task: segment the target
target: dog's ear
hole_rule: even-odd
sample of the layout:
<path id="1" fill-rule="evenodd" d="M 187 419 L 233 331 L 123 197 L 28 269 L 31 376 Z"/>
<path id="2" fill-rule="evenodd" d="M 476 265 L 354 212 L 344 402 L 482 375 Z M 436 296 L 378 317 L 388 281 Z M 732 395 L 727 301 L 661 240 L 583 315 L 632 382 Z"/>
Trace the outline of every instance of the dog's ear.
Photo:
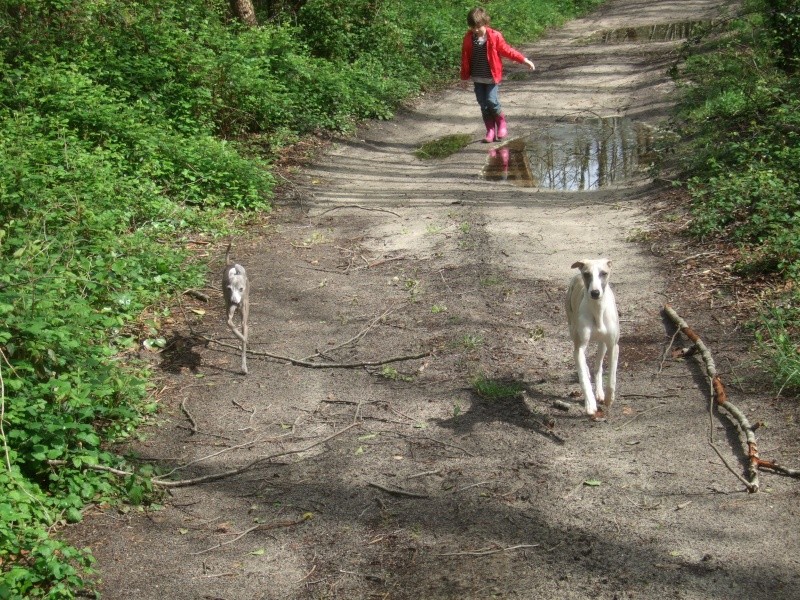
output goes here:
<path id="1" fill-rule="evenodd" d="M 606 259 L 606 264 L 608 268 L 611 268 L 612 264 L 612 261 L 610 259 Z"/>
<path id="2" fill-rule="evenodd" d="M 579 269 L 583 268 L 584 264 L 583 262 L 579 261 L 572 264 L 571 268 L 574 269 Z"/>

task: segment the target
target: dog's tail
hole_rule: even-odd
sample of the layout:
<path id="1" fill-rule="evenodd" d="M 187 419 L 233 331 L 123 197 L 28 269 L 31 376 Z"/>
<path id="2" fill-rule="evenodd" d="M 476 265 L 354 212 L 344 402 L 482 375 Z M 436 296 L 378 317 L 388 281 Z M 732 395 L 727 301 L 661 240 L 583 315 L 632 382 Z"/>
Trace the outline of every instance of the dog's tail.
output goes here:
<path id="1" fill-rule="evenodd" d="M 230 253 L 232 245 L 230 241 L 227 246 L 225 258 L 226 265 L 230 263 Z"/>

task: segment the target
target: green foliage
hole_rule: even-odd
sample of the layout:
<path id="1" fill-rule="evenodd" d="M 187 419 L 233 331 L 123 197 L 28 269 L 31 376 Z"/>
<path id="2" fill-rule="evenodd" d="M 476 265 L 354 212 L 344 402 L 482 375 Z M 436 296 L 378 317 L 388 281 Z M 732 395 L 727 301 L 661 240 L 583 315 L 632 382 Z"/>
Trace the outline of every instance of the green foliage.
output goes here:
<path id="1" fill-rule="evenodd" d="M 349 131 L 360 118 L 389 118 L 403 99 L 455 76 L 469 3 L 440 0 L 306 0 L 296 13 L 273 13 L 271 23 L 248 29 L 231 19 L 227 0 L 17 0 L 0 10 L 0 292 L 0 460 L 0 598 L 71 598 L 80 592 L 91 593 L 92 555 L 51 537 L 52 531 L 81 519 L 86 503 L 146 502 L 153 491 L 144 477 L 118 479 L 87 465 L 122 465 L 113 443 L 125 439 L 157 407 L 149 397 L 149 372 L 131 358 L 143 335 L 159 339 L 158 319 L 142 322 L 180 290 L 202 284 L 205 269 L 185 251 L 183 241 L 191 235 L 227 235 L 230 212 L 268 211 L 275 182 L 269 166 L 283 145 L 319 129 Z M 490 8 L 510 42 L 521 41 L 593 4 L 597 0 L 496 0 Z M 388 369 L 382 376 L 400 380 L 406 377 Z"/>
<path id="2" fill-rule="evenodd" d="M 768 270 L 795 278 L 800 267 L 798 220 L 800 215 L 800 104 L 797 93 L 800 82 L 775 67 L 775 57 L 764 50 L 769 44 L 744 45 L 746 40 L 760 40 L 768 35 L 755 20 L 738 22 L 738 32 L 717 47 L 715 52 L 694 56 L 688 61 L 685 75 L 692 83 L 684 103 L 686 130 L 692 137 L 692 147 L 686 167 L 691 176 L 688 181 L 694 201 L 693 231 L 700 236 L 723 236 L 741 244 L 748 252 L 748 257 L 742 265 L 743 270 Z"/>
<path id="3" fill-rule="evenodd" d="M 797 73 L 800 68 L 800 0 L 765 0 L 766 8 L 766 23 L 778 53 L 777 58 L 777 65 L 789 73 Z"/>
<path id="4" fill-rule="evenodd" d="M 686 91 L 681 111 L 685 121 L 684 133 L 690 141 L 684 164 L 693 212 L 692 233 L 708 239 L 718 238 L 738 244 L 742 250 L 742 258 L 737 267 L 741 274 L 769 274 L 787 280 L 792 288 L 800 277 L 800 81 L 796 69 L 798 36 L 791 33 L 791 26 L 797 26 L 797 2 L 779 0 L 760 2 L 752 2 L 747 16 L 733 21 L 726 35 L 712 38 L 688 59 L 683 74 Z M 758 332 L 762 348 L 772 355 L 771 367 L 782 390 L 800 390 L 800 360 L 796 351 L 800 320 L 796 298 L 777 298 L 765 303 Z"/>
<path id="5" fill-rule="evenodd" d="M 800 311 L 796 308 L 800 303 L 800 297 L 797 292 L 793 291 L 776 300 L 773 304 L 764 306 L 761 316 L 761 325 L 756 333 L 757 344 L 762 352 L 771 359 L 766 366 L 773 374 L 780 393 L 786 390 L 793 391 L 800 390 L 800 354 L 798 350 L 797 340 L 800 335 Z"/>

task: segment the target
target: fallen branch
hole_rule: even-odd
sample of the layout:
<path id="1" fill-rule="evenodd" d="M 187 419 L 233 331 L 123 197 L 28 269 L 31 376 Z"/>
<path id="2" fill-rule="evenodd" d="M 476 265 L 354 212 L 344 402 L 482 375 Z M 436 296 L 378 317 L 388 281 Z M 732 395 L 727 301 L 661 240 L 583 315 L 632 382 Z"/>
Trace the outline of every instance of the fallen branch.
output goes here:
<path id="1" fill-rule="evenodd" d="M 360 205 L 352 204 L 354 205 L 343 205 L 334 207 L 320 213 L 315 217 L 320 217 L 326 214 L 335 210 L 343 209 L 348 208 L 354 208 L 363 210 L 367 211 L 382 212 L 388 213 L 398 217 L 402 216 L 397 213 L 386 209 L 365 207 Z"/>
<path id="2" fill-rule="evenodd" d="M 191 433 L 197 433 L 198 431 L 197 427 L 196 422 L 192 415 L 186 406 L 186 402 L 189 398 L 184 398 L 181 402 L 180 407 L 181 411 L 186 415 L 190 422 L 191 426 Z"/>
<path id="3" fill-rule="evenodd" d="M 403 490 L 396 488 L 389 488 L 377 483 L 373 482 L 366 482 L 371 487 L 373 487 L 390 494 L 394 495 L 405 496 L 415 498 L 428 498 L 428 495 L 411 492 Z"/>
<path id="4" fill-rule="evenodd" d="M 503 552 L 507 552 L 520 549 L 533 548 L 539 547 L 541 544 L 521 544 L 513 546 L 494 548 L 489 548 L 471 551 L 463 551 L 448 553 L 442 553 L 436 555 L 438 556 L 484 556 Z"/>
<path id="5" fill-rule="evenodd" d="M 204 554 L 235 542 L 252 532 L 258 530 L 269 530 L 279 528 L 296 526 L 312 518 L 311 513 L 305 513 L 300 519 L 292 521 L 283 521 L 256 525 L 236 535 L 236 537 L 228 541 L 220 543 L 216 545 L 201 551 L 195 552 L 190 555 L 195 556 Z"/>
<path id="6" fill-rule="evenodd" d="M 443 446 L 453 448 L 462 452 L 468 456 L 473 457 L 476 455 L 459 446 L 434 438 L 428 436 L 410 435 L 394 431 L 388 431 L 386 432 L 412 441 L 423 440 L 433 442 Z"/>
<path id="7" fill-rule="evenodd" d="M 294 434 L 290 432 L 281 436 L 269 438 L 260 438 L 232 446 L 224 448 L 208 455 L 200 457 L 189 462 L 178 466 L 161 476 L 163 478 L 171 475 L 178 471 L 185 469 L 194 464 L 205 461 L 225 453 L 244 448 L 248 448 L 259 443 L 267 443 L 283 441 L 283 438 Z"/>
<path id="8" fill-rule="evenodd" d="M 357 267 L 353 269 L 354 271 L 373 267 L 390 262 L 401 260 L 405 260 L 407 258 L 404 256 L 398 256 L 394 257 L 390 257 L 382 259 L 377 260 L 371 263 Z"/>
<path id="9" fill-rule="evenodd" d="M 429 351 L 416 354 L 399 356 L 381 360 L 350 363 L 316 363 L 284 356 L 272 354 L 273 353 L 252 351 L 248 348 L 247 353 L 249 356 L 270 358 L 281 361 L 308 368 L 318 368 L 322 369 L 329 368 L 337 368 L 344 369 L 379 366 L 396 362 L 422 358 L 432 355 Z M 199 336 L 205 340 L 224 347 L 240 350 L 240 346 L 230 344 L 205 336 Z"/>
<path id="10" fill-rule="evenodd" d="M 216 481 L 241 474 L 261 464 L 282 456 L 302 453 L 327 442 L 339 436 L 353 428 L 359 426 L 359 423 L 354 423 L 337 432 L 300 449 L 290 450 L 281 452 L 258 458 L 239 468 L 195 478 L 182 480 L 168 480 L 157 478 L 150 478 L 150 483 L 154 486 L 171 489 L 191 486 Z M 95 465 L 83 464 L 83 468 L 96 471 L 107 472 L 122 477 L 133 477 L 136 473 L 122 470 L 102 465 Z M 47 464 L 51 466 L 64 466 L 68 461 L 60 460 L 48 460 Z"/>
<path id="11" fill-rule="evenodd" d="M 325 352 L 330 353 L 349 346 L 349 345 L 354 344 L 364 337 L 372 328 L 392 312 L 391 310 L 387 310 L 382 314 L 375 318 L 362 330 L 357 334 L 348 340 L 342 343 L 327 349 Z M 315 354 L 300 360 L 304 361 L 308 361 L 311 359 L 319 357 L 324 355 L 319 350 Z"/>
<path id="12" fill-rule="evenodd" d="M 755 429 L 744 414 L 738 407 L 728 400 L 727 393 L 720 377 L 716 370 L 715 364 L 710 352 L 702 340 L 674 310 L 668 305 L 664 305 L 664 311 L 685 336 L 695 344 L 703 360 L 710 383 L 710 392 L 713 402 L 719 409 L 723 409 L 731 420 L 735 422 L 745 439 L 747 447 L 748 471 L 748 480 L 738 475 L 745 484 L 749 492 L 757 492 L 760 486 L 759 481 L 759 469 L 765 469 L 790 476 L 800 478 L 800 470 L 792 469 L 778 465 L 775 461 L 762 460 L 759 455 L 755 433 Z M 714 444 L 710 432 L 709 443 L 721 459 L 722 456 Z M 723 463 L 734 473 L 732 469 L 723 458 Z"/>
<path id="13" fill-rule="evenodd" d="M 208 303 L 210 299 L 208 295 L 204 293 L 194 289 L 188 289 L 183 292 L 184 295 L 187 295 L 201 301 Z"/>

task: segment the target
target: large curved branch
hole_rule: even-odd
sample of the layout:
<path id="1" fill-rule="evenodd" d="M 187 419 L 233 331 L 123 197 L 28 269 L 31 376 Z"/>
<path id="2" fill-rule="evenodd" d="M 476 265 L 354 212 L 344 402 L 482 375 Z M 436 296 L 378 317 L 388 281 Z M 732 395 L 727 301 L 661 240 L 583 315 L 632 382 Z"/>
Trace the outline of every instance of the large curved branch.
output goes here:
<path id="1" fill-rule="evenodd" d="M 706 372 L 710 382 L 710 387 L 714 403 L 718 408 L 724 410 L 729 418 L 734 422 L 745 439 L 747 447 L 748 471 L 748 479 L 741 478 L 751 493 L 759 490 L 759 469 L 765 469 L 793 477 L 800 478 L 800 470 L 784 467 L 773 461 L 764 460 L 760 458 L 754 428 L 745 415 L 738 407 L 728 400 L 727 392 L 717 371 L 710 351 L 699 336 L 689 326 L 671 306 L 665 304 L 664 312 L 687 338 L 694 343 L 703 360 Z M 719 453 L 710 439 L 711 446 Z"/>

